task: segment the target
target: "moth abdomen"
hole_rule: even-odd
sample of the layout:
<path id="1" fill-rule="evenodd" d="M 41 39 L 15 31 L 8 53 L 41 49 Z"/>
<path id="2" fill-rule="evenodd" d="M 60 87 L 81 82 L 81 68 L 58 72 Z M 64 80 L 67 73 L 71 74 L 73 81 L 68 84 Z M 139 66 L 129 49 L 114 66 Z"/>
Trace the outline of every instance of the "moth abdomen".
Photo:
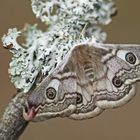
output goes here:
<path id="1" fill-rule="evenodd" d="M 84 72 L 87 78 L 91 81 L 93 81 L 95 78 L 95 71 L 91 63 L 90 62 L 86 62 L 84 65 Z"/>

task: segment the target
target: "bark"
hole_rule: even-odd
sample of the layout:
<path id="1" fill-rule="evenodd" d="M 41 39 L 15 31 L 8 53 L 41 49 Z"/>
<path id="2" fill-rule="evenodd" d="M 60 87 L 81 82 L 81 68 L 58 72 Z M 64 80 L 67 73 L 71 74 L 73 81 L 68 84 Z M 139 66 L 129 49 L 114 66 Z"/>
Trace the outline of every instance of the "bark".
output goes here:
<path id="1" fill-rule="evenodd" d="M 28 124 L 28 122 L 24 120 L 23 115 L 23 108 L 25 104 L 26 98 L 27 95 L 26 95 L 21 92 L 17 94 L 11 101 L 8 105 L 6 109 L 0 122 L 0 140 L 17 140 L 24 131 Z"/>

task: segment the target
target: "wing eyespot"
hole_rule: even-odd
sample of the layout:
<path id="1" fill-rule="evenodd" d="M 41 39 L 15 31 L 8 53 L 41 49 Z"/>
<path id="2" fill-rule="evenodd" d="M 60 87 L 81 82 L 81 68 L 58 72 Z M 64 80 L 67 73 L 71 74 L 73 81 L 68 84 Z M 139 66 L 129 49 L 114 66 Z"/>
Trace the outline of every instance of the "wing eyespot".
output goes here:
<path id="1" fill-rule="evenodd" d="M 122 86 L 123 82 L 117 77 L 115 76 L 112 80 L 113 85 L 118 88 Z"/>
<path id="2" fill-rule="evenodd" d="M 125 56 L 125 60 L 129 63 L 131 64 L 135 64 L 136 62 L 136 57 L 132 52 L 128 52 Z"/>
<path id="3" fill-rule="evenodd" d="M 79 93 L 75 93 L 77 94 L 76 103 L 79 104 L 83 102 L 83 98 L 81 94 Z"/>
<path id="4" fill-rule="evenodd" d="M 50 87 L 46 89 L 46 96 L 48 99 L 53 100 L 56 96 L 56 90 L 54 88 Z"/>

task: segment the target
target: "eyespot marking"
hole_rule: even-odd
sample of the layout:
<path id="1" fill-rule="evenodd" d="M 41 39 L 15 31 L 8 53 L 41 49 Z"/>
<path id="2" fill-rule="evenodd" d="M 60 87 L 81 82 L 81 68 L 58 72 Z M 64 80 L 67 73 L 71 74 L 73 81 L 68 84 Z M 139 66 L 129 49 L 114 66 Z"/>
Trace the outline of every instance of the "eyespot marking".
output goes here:
<path id="1" fill-rule="evenodd" d="M 113 85 L 118 88 L 122 86 L 123 82 L 117 77 L 115 76 L 112 80 Z"/>
<path id="2" fill-rule="evenodd" d="M 131 64 L 135 64 L 136 62 L 136 57 L 132 52 L 128 52 L 125 56 L 126 61 Z"/>
<path id="3" fill-rule="evenodd" d="M 83 102 L 83 98 L 81 94 L 77 92 L 76 95 L 77 93 L 76 103 L 79 104 Z"/>
<path id="4" fill-rule="evenodd" d="M 48 99 L 53 100 L 56 96 L 56 90 L 54 88 L 50 87 L 46 89 L 46 96 Z"/>

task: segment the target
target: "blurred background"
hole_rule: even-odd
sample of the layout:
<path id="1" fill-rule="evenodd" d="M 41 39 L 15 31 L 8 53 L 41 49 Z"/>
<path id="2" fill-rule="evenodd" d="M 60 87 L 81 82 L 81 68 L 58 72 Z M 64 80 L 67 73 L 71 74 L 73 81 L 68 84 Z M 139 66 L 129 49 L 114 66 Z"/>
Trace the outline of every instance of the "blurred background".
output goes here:
<path id="1" fill-rule="evenodd" d="M 39 140 L 37 139 L 44 140 L 140 140 L 140 108 L 139 110 L 140 104 L 140 88 L 138 88 L 137 95 L 133 99 L 133 100 L 124 106 L 120 108 L 112 110 L 108 110 L 99 116 L 95 118 L 89 120 L 81 121 L 75 121 L 67 119 L 63 119 L 59 118 L 49 120 L 45 122 L 39 123 L 30 123 L 30 124 L 21 137 L 20 140 L 32 140 L 30 139 Z M 118 15 L 114 17 L 112 23 L 104 28 L 108 35 L 107 43 L 140 43 L 140 0 L 115 0 L 116 4 L 118 8 Z M 18 27 L 18 29 L 22 29 L 26 22 L 31 24 L 38 23 L 40 28 L 44 29 L 44 25 L 39 21 L 41 20 L 36 19 L 31 9 L 29 0 L 23 0 L 25 1 L 17 0 L 0 0 L 0 39 L 3 34 L 7 33 L 8 28 Z M 16 91 L 14 87 L 10 82 L 7 71 L 8 67 L 11 57 L 11 55 L 8 50 L 3 49 L 1 41 L 0 42 L 0 118 L 4 110 L 4 109 Z"/>

